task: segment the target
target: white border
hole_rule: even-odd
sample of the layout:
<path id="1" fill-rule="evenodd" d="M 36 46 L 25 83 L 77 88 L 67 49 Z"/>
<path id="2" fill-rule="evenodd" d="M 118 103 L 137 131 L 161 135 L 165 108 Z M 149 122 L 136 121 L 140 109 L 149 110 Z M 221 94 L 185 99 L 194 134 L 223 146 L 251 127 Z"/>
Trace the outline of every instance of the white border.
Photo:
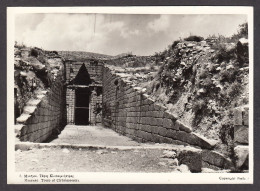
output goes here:
<path id="1" fill-rule="evenodd" d="M 249 39 L 249 80 L 250 78 L 249 89 L 250 93 L 249 100 L 249 143 L 250 147 L 249 164 L 249 173 L 197 173 L 199 174 L 175 173 L 70 173 L 54 173 L 57 174 L 69 174 L 80 180 L 79 184 L 134 184 L 187 184 L 253 184 L 253 94 L 253 41 L 253 7 L 215 6 L 216 7 L 204 6 L 200 6 L 186 7 L 179 6 L 177 7 L 8 7 L 7 10 L 7 87 L 7 144 L 7 160 L 8 164 L 7 169 L 7 184 L 26 184 L 19 176 L 27 173 L 15 172 L 14 145 L 14 126 L 13 122 L 14 116 L 14 109 L 13 105 L 14 101 L 14 77 L 13 79 L 14 71 L 13 65 L 14 61 L 14 22 L 15 14 L 24 13 L 102 13 L 125 14 L 246 14 L 248 17 Z M 246 180 L 220 180 L 221 177 L 231 178 L 234 177 L 244 177 Z M 30 173 L 28 174 L 38 174 L 42 172 Z M 50 174 L 45 172 L 44 172 L 41 174 Z"/>

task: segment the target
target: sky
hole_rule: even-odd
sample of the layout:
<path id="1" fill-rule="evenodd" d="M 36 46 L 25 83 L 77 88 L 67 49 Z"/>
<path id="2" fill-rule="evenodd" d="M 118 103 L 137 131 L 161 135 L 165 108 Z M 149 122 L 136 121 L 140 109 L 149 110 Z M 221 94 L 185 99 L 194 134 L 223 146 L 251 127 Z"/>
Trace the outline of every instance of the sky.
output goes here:
<path id="1" fill-rule="evenodd" d="M 136 55 L 151 55 L 157 52 L 163 51 L 169 45 L 180 38 L 184 38 L 190 35 L 198 35 L 205 38 L 212 34 L 219 35 L 230 36 L 238 31 L 238 25 L 247 21 L 247 15 L 236 15 L 232 14 L 228 15 L 207 15 L 203 14 L 197 15 L 173 14 L 169 15 L 157 14 L 144 15 L 126 14 L 85 14 L 81 13 L 73 14 L 56 13 L 58 14 L 26 13 L 21 14 L 17 14 L 15 18 L 15 39 L 18 43 L 22 43 L 28 46 L 33 46 L 49 50 L 56 50 L 85 51 L 111 55 L 117 55 L 123 53 L 131 52 Z"/>

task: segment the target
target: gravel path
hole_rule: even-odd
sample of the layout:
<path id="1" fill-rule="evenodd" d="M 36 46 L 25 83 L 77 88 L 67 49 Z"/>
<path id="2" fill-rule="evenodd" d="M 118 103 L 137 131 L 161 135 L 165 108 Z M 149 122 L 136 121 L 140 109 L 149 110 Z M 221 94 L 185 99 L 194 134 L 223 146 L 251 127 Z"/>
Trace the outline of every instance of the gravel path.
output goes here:
<path id="1" fill-rule="evenodd" d="M 85 126 L 67 125 L 61 133 L 58 138 L 51 141 L 51 143 L 59 143 L 80 144 L 100 145 L 111 146 L 135 146 L 140 145 L 140 144 L 136 142 L 125 136 L 123 136 L 110 129 L 99 126 Z"/>
<path id="2" fill-rule="evenodd" d="M 55 148 L 33 148 L 33 149 L 26 151 L 17 150 L 15 153 L 16 161 L 16 171 L 33 172 L 177 172 L 176 167 L 170 165 L 171 160 L 164 158 L 162 158 L 163 154 L 163 149 L 139 149 L 127 150 L 105 149 L 100 150 L 78 149 L 65 148 L 61 149 Z"/>

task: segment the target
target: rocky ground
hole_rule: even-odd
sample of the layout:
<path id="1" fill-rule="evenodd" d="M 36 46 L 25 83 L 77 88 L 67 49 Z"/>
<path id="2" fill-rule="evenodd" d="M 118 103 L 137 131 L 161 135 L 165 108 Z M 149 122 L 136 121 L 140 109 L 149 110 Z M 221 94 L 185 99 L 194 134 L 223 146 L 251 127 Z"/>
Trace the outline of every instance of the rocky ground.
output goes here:
<path id="1" fill-rule="evenodd" d="M 131 66 L 134 59 L 138 62 L 137 57 L 132 57 L 120 58 L 126 63 L 131 63 L 122 67 L 118 64 L 108 65 L 109 68 L 126 81 L 134 86 L 141 88 L 142 92 L 147 94 L 154 100 L 159 103 L 164 105 L 174 115 L 185 124 L 193 128 L 194 132 L 201 134 L 209 139 L 213 139 L 219 142 L 216 149 L 222 153 L 229 156 L 232 139 L 233 124 L 233 110 L 235 107 L 247 105 L 249 101 L 249 78 L 248 55 L 248 39 L 242 38 L 229 42 L 225 39 L 215 38 L 197 41 L 176 41 L 166 50 L 151 57 L 146 57 L 146 61 L 141 61 L 139 67 Z"/>
<path id="2" fill-rule="evenodd" d="M 14 73 L 15 85 L 14 83 L 15 91 L 15 113 L 17 118 L 23 111 L 23 108 L 30 99 L 36 97 L 38 93 L 43 90 L 47 90 L 55 80 L 59 71 L 63 67 L 63 62 L 61 58 L 56 51 L 45 51 L 38 48 L 26 47 L 22 45 L 15 45 L 14 50 L 15 57 L 14 60 Z"/>
<path id="3" fill-rule="evenodd" d="M 51 148 L 44 148 L 40 149 L 33 149 L 26 151 L 16 150 L 16 171 L 37 172 L 106 172 L 184 172 L 182 171 L 189 172 L 187 166 L 177 167 L 172 159 L 162 158 L 163 150 L 157 149 L 158 150 L 153 149 L 119 150 L 102 149 L 96 150 L 72 149 L 63 148 L 63 149 Z"/>
<path id="4" fill-rule="evenodd" d="M 67 125 L 59 136 L 47 143 L 27 143 L 22 142 L 16 144 L 15 159 L 15 165 L 16 171 L 33 172 L 171 172 L 178 173 L 182 172 L 186 173 L 195 172 L 230 172 L 226 170 L 216 169 L 214 170 L 201 166 L 201 158 L 196 158 L 201 153 L 200 149 L 178 145 L 174 145 L 153 143 L 138 143 L 109 129 L 98 126 L 83 126 Z M 192 159 L 197 161 L 190 161 Z"/>

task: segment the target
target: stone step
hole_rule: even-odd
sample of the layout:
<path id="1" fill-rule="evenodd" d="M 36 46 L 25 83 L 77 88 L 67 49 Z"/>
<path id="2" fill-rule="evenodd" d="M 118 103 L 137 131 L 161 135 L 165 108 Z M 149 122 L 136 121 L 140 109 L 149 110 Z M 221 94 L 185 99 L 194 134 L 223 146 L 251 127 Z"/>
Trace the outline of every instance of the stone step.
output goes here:
<path id="1" fill-rule="evenodd" d="M 22 124 L 26 122 L 31 116 L 30 114 L 24 114 L 24 112 L 21 116 L 16 119 L 18 123 Z"/>
<path id="2" fill-rule="evenodd" d="M 188 166 L 191 172 L 201 172 L 203 167 L 204 168 L 210 168 L 215 170 L 226 169 L 233 169 L 234 165 L 231 160 L 227 157 L 218 152 L 202 149 L 195 148 L 190 146 L 187 146 L 177 150 L 172 149 L 177 153 L 177 157 L 179 161 L 179 164 L 184 164 Z"/>
<path id="3" fill-rule="evenodd" d="M 37 108 L 37 106 L 30 106 L 26 105 L 23 109 L 23 113 L 26 114 L 33 114 Z"/>
<path id="4" fill-rule="evenodd" d="M 21 129 L 25 126 L 22 124 L 17 124 L 14 126 L 15 128 L 14 127 L 15 131 L 15 136 L 18 137 L 20 136 L 20 133 Z"/>

